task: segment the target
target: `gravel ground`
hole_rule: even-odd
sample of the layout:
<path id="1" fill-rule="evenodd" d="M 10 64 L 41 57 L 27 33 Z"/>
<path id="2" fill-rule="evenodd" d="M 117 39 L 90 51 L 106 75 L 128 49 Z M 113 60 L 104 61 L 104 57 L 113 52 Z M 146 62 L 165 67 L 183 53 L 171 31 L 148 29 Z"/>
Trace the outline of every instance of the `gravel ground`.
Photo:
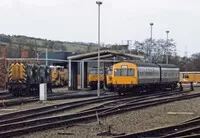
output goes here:
<path id="1" fill-rule="evenodd" d="M 197 116 L 200 116 L 200 110 L 199 106 L 200 102 L 200 97 L 188 100 L 178 101 L 170 103 L 157 106 L 155 106 L 144 109 L 134 111 L 130 111 L 125 113 L 110 116 L 105 118 L 101 118 L 100 120 L 102 124 L 103 125 L 100 125 L 94 120 L 90 122 L 87 122 L 76 125 L 68 128 L 64 127 L 55 129 L 47 130 L 42 132 L 38 132 L 27 135 L 21 136 L 19 137 L 28 138 L 48 138 L 62 137 L 77 138 L 84 138 L 103 137 L 101 136 L 97 136 L 97 134 L 103 132 L 108 131 L 108 126 L 111 125 L 111 132 L 114 133 L 130 133 L 142 131 L 154 128 L 166 126 L 176 124 L 186 120 L 189 119 L 193 118 Z M 172 114 L 168 114 L 168 112 L 188 112 L 192 114 L 178 114 L 174 115 Z M 196 91 L 200 91 L 200 89 L 196 87 Z"/>
<path id="2" fill-rule="evenodd" d="M 46 101 L 41 102 L 43 101 L 41 101 L 30 103 L 23 104 L 15 106 L 8 106 L 10 107 L 0 109 L 0 115 L 2 114 L 9 113 L 13 112 L 20 111 L 28 109 L 37 108 L 47 106 L 59 104 L 69 102 L 77 101 L 81 100 L 90 99 L 97 98 L 95 97 L 91 97 L 87 98 L 77 98 L 62 100 Z"/>
<path id="3" fill-rule="evenodd" d="M 37 102 L 25 103 L 26 104 L 16 105 L 7 107 L 1 106 L 3 107 L 0 107 L 0 115 L 2 114 L 14 112 L 28 109 L 36 108 L 52 105 L 64 103 L 69 102 L 77 101 L 81 100 L 90 99 L 96 98 L 95 93 L 97 92 L 95 91 L 82 90 L 78 91 L 67 91 L 66 93 L 66 87 L 62 87 L 64 88 L 54 88 L 54 93 L 60 94 L 69 95 L 69 97 L 75 95 L 79 95 L 83 96 L 84 94 L 93 93 L 94 93 L 94 96 L 90 97 L 80 98 L 74 98 L 68 99 L 70 98 L 63 100 L 59 100 L 43 101 L 43 102 L 38 100 Z M 8 100 L 0 100 L 0 104 L 4 105 L 2 104 L 5 102 L 9 102 L 9 98 Z M 103 90 L 102 92 L 106 94 L 103 95 L 107 95 L 111 93 L 105 93 Z M 20 99 L 20 97 L 17 98 Z M 26 100 L 28 98 L 27 96 Z M 16 99 L 15 97 L 14 101 Z M 22 99 L 24 98 L 23 96 Z"/>

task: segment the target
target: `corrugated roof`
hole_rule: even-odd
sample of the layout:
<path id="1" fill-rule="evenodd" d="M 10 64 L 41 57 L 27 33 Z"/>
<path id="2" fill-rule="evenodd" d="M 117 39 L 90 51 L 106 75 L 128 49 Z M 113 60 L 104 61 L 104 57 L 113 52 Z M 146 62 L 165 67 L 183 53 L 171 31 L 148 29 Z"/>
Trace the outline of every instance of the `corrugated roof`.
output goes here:
<path id="1" fill-rule="evenodd" d="M 135 59 L 143 59 L 144 57 L 142 56 L 130 54 L 122 53 L 114 51 L 107 50 L 105 51 L 100 51 L 100 56 L 102 56 L 112 54 L 114 56 L 120 56 L 127 57 Z M 81 54 L 73 56 L 69 56 L 68 59 L 75 60 L 80 60 L 90 58 L 99 56 L 98 55 L 98 50 L 97 52 L 93 52 L 84 54 Z"/>

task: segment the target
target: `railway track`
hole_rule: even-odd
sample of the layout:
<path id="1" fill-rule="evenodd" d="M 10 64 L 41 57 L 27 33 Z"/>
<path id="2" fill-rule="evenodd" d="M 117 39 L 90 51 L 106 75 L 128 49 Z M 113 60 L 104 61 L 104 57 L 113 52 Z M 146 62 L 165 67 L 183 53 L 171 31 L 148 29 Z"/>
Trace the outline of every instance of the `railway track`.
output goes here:
<path id="1" fill-rule="evenodd" d="M 200 136 L 200 116 L 189 121 L 181 123 L 177 125 L 174 125 L 166 127 L 155 129 L 154 129 L 147 131 L 136 133 L 126 135 L 117 137 L 118 138 L 139 138 L 152 137 L 157 138 L 155 137 L 162 138 L 171 138 L 175 137 L 184 138 L 189 138 L 193 137 L 199 138 Z"/>
<path id="2" fill-rule="evenodd" d="M 126 101 L 134 102 L 134 103 L 146 100 L 149 100 L 153 98 L 159 98 L 167 96 L 171 96 L 173 95 L 180 94 L 180 92 L 176 92 L 170 91 L 172 92 L 163 92 L 146 95 L 136 96 L 128 97 L 130 96 L 123 96 L 125 97 L 117 96 L 106 96 L 99 98 L 90 99 L 73 102 L 70 102 L 54 105 L 38 108 L 15 112 L 3 115 L 0 116 L 0 118 L 1 124 L 5 123 L 9 121 L 11 122 L 15 120 L 21 121 L 20 120 L 20 119 L 23 120 L 25 119 L 25 115 L 27 119 L 32 117 L 37 117 L 42 115 L 42 116 L 50 114 L 57 113 L 77 107 L 83 107 L 81 106 L 108 101 L 111 101 L 107 103 L 100 106 L 95 107 L 90 109 L 91 110 L 101 108 L 105 106 L 120 104 L 122 102 L 128 102 Z M 116 100 L 114 101 L 112 103 L 112 100 Z M 17 119 L 18 115 L 20 118 L 18 118 Z M 9 119 L 10 120 L 5 120 L 5 119 Z M 183 93 L 181 92 L 181 94 L 185 94 Z M 184 92 L 187 93 L 187 91 Z M 14 119 L 11 118 L 15 117 L 14 118 Z M 85 111 L 84 109 L 83 111 Z"/>
<path id="3" fill-rule="evenodd" d="M 0 96 L 0 100 L 2 100 L 2 107 L 7 107 L 15 105 L 21 105 L 23 102 L 23 104 L 27 103 L 36 102 L 39 100 L 39 97 L 17 97 L 17 98 L 11 95 L 7 96 Z M 66 99 L 79 98 L 91 97 L 96 96 L 96 93 L 84 93 L 80 94 L 70 93 L 71 94 L 67 93 L 61 93 L 57 94 L 55 93 L 51 93 L 53 94 L 48 94 L 48 98 L 47 98 L 49 101 L 54 100 L 62 100 Z"/>
<path id="4" fill-rule="evenodd" d="M 0 94 L 0 108 L 2 107 L 4 107 L 2 108 L 7 107 L 15 105 L 19 105 L 29 103 L 36 102 L 40 99 L 39 98 L 38 96 L 32 97 L 17 97 L 11 96 L 13 95 L 7 92 L 3 92 L 1 93 Z M 51 100 L 59 100 L 75 98 L 82 98 L 96 96 L 96 91 L 95 93 L 93 92 L 94 93 L 88 92 L 86 93 L 82 92 L 78 94 L 77 94 L 74 92 L 70 92 L 68 93 L 50 93 L 48 94 L 48 98 L 46 98 L 50 101 Z M 148 95 L 148 93 L 144 93 L 143 95 Z"/>
<path id="5" fill-rule="evenodd" d="M 16 97 L 11 94 L 7 92 L 3 93 L 1 93 L 0 96 L 0 100 L 2 100 L 1 104 L 4 100 L 4 105 L 7 106 L 15 105 L 23 103 L 33 102 L 38 101 L 39 97 L 37 96 L 33 97 L 35 96 L 30 97 L 28 96 L 20 97 Z M 48 93 L 48 97 L 51 101 L 51 99 L 61 99 L 61 95 L 62 96 L 66 95 L 63 93 L 57 93 L 59 94 L 55 93 L 50 93 L 49 95 Z"/>
<path id="6" fill-rule="evenodd" d="M 200 96 L 200 92 L 196 94 L 182 95 L 174 97 L 170 97 L 162 99 L 157 99 L 154 101 L 139 101 L 131 102 L 131 98 L 129 96 L 129 102 L 127 98 L 126 100 L 126 104 L 122 104 L 117 106 L 111 107 L 107 106 L 99 108 L 99 107 L 95 109 L 93 108 L 87 111 L 84 111 L 76 113 L 69 115 L 55 116 L 51 117 L 39 118 L 28 120 L 27 119 L 29 118 L 26 118 L 22 117 L 22 118 L 18 120 L 13 116 L 13 120 L 11 119 L 9 120 L 1 117 L 1 122 L 4 121 L 4 123 L 0 125 L 0 137 L 11 136 L 25 134 L 29 132 L 31 132 L 52 128 L 59 127 L 63 125 L 70 125 L 77 122 L 84 121 L 97 118 L 96 117 L 96 113 L 98 113 L 98 116 L 101 117 L 124 112 L 132 110 L 134 110 L 156 105 L 185 99 L 194 98 Z M 118 99 L 118 100 L 115 101 L 116 103 L 123 102 Z M 109 103 L 114 103 L 114 101 L 113 101 Z M 32 115 L 32 114 L 33 113 L 29 114 Z M 121 99 L 124 100 L 126 99 Z M 106 102 L 105 105 L 107 104 Z"/>
<path id="7" fill-rule="evenodd" d="M 0 100 L 11 99 L 9 98 L 15 97 L 13 95 L 7 92 L 4 92 L 0 93 Z"/>

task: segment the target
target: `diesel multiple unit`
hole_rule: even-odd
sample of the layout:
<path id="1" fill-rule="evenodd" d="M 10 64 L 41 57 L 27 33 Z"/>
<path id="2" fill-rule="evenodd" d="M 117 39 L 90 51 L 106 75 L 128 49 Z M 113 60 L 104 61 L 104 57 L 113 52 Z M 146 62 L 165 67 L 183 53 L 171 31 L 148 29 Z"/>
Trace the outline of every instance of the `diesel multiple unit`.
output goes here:
<path id="1" fill-rule="evenodd" d="M 89 68 L 88 79 L 89 85 L 91 88 L 91 89 L 95 90 L 93 89 L 97 89 L 98 77 L 98 69 L 96 68 L 91 68 L 90 70 Z M 100 69 L 100 88 L 103 88 L 104 76 L 102 69 Z"/>
<path id="2" fill-rule="evenodd" d="M 151 91 L 153 90 L 171 88 L 172 90 L 175 89 L 179 80 L 179 69 L 177 66 L 169 64 L 157 64 L 141 63 L 121 62 L 113 65 L 112 74 L 112 82 L 114 87 L 114 91 L 119 93 L 120 95 L 129 92 L 134 92 Z"/>

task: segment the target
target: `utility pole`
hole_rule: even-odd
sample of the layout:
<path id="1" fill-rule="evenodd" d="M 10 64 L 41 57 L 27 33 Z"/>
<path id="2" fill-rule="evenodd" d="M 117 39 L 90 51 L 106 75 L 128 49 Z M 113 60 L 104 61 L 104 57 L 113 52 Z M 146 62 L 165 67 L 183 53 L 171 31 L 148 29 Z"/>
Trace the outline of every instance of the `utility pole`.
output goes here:
<path id="1" fill-rule="evenodd" d="M 188 52 L 187 51 L 187 47 L 186 45 L 185 50 L 184 56 L 187 58 Z"/>
<path id="2" fill-rule="evenodd" d="M 98 76 L 97 91 L 97 96 L 100 97 L 100 7 L 102 4 L 102 2 L 100 1 L 96 1 L 96 3 L 98 6 Z"/>
<path id="3" fill-rule="evenodd" d="M 168 64 L 168 37 L 169 31 L 166 31 L 167 37 L 167 41 L 166 54 L 166 64 Z"/>
<path id="4" fill-rule="evenodd" d="M 132 40 L 127 40 L 128 50 L 129 52 L 129 48 L 131 41 Z M 131 55 L 131 51 L 130 49 L 130 53 Z"/>
<path id="5" fill-rule="evenodd" d="M 46 55 L 45 53 L 46 57 L 46 66 L 48 66 L 48 49 L 46 47 Z"/>
<path id="6" fill-rule="evenodd" d="M 151 46 L 149 48 L 149 56 L 148 54 L 149 58 L 148 56 L 148 62 L 152 63 L 152 57 L 151 53 L 152 43 L 152 28 L 154 24 L 155 23 L 150 23 L 151 29 L 151 35 L 150 40 L 151 38 Z"/>

